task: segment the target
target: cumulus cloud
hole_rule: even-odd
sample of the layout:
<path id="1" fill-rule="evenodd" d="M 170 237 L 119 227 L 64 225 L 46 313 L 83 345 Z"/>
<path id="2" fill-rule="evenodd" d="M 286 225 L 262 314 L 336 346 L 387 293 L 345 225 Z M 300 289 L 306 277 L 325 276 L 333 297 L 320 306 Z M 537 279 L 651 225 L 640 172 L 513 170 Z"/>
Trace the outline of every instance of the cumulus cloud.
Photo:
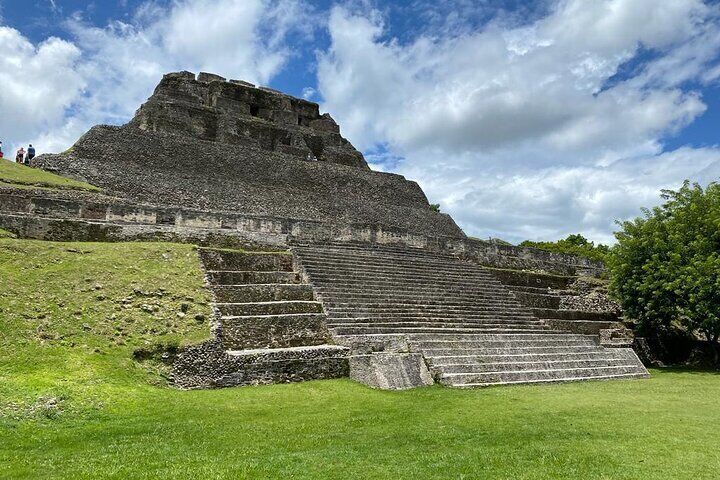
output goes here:
<path id="1" fill-rule="evenodd" d="M 3 117 L 1 134 L 7 153 L 22 144 L 26 145 L 37 132 L 48 132 L 63 122 L 67 110 L 81 93 L 86 84 L 85 79 L 75 70 L 82 54 L 72 43 L 55 38 L 51 38 L 37 45 L 31 43 L 15 29 L 0 26 L 0 108 Z"/>
<path id="2" fill-rule="evenodd" d="M 381 147 L 392 160 L 393 170 L 419 180 L 431 198 L 456 217 L 471 234 L 500 236 L 513 240 L 528 238 L 554 238 L 578 230 L 597 239 L 608 240 L 614 219 L 637 213 L 640 206 L 656 202 L 659 188 L 675 186 L 703 169 L 698 167 L 719 158 L 717 149 L 663 153 L 663 139 L 683 129 L 707 109 L 699 92 L 687 86 L 693 82 L 713 82 L 718 76 L 717 57 L 720 46 L 719 10 L 698 0 L 606 0 L 600 1 L 565 0 L 554 2 L 549 11 L 529 22 L 520 23 L 516 17 L 502 17 L 488 22 L 481 28 L 443 27 L 440 34 L 425 30 L 409 41 L 389 38 L 380 12 L 334 8 L 329 18 L 330 48 L 319 56 L 318 85 L 327 110 L 332 111 L 349 138 L 368 151 Z M 632 168 L 647 172 L 634 180 Z M 634 68 L 624 75 L 620 70 L 635 62 Z"/>
<path id="3" fill-rule="evenodd" d="M 68 147 L 93 124 L 102 123 L 120 124 L 126 122 L 138 106 L 145 100 L 164 73 L 178 70 L 209 71 L 264 84 L 277 74 L 292 53 L 287 40 L 291 36 L 302 39 L 311 33 L 305 18 L 308 9 L 302 0 L 179 0 L 166 7 L 154 2 L 142 4 L 129 21 L 115 21 L 100 27 L 88 24 L 79 13 L 65 22 L 70 40 L 50 39 L 36 46 L 14 30 L 0 26 L 0 62 L 4 88 L 0 92 L 0 106 L 4 113 L 10 112 L 20 123 L 10 128 L 2 125 L 5 138 L 36 138 L 43 151 L 58 151 Z"/>

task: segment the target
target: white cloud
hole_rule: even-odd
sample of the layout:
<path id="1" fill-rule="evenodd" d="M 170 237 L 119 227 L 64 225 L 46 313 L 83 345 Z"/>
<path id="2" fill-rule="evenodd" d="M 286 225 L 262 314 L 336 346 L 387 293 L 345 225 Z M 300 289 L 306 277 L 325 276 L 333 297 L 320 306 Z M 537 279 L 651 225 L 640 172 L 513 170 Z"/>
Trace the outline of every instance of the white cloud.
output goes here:
<path id="1" fill-rule="evenodd" d="M 90 26 L 79 15 L 69 19 L 66 24 L 72 42 L 52 39 L 35 46 L 16 31 L 0 26 L 0 60 L 3 89 L 0 93 L 0 103 L 4 116 L 0 123 L 0 135 L 19 141 L 34 137 L 40 151 L 59 151 L 66 148 L 91 126 L 98 123 L 125 123 L 141 103 L 145 101 L 164 73 L 177 70 L 208 71 L 265 85 L 282 67 L 292 53 L 287 41 L 290 34 L 307 35 L 312 22 L 306 21 L 306 5 L 300 0 L 179 0 L 164 8 L 153 2 L 148 2 L 139 7 L 131 22 L 114 21 L 105 27 Z M 23 69 L 14 68 L 17 63 L 23 63 Z"/>
<path id="2" fill-rule="evenodd" d="M 9 157 L 13 150 L 24 144 L 35 142 L 33 138 L 38 132 L 47 132 L 63 123 L 66 111 L 82 92 L 86 82 L 76 69 L 81 56 L 80 50 L 72 43 L 55 38 L 50 38 L 35 46 L 14 29 L 0 26 L 0 126 L 0 139 L 4 141 L 6 155 Z"/>
<path id="3" fill-rule="evenodd" d="M 614 219 L 637 213 L 640 206 L 656 202 L 660 188 L 675 186 L 700 171 L 697 166 L 718 157 L 716 149 L 663 153 L 662 139 L 681 130 L 706 110 L 700 94 L 686 87 L 688 81 L 713 81 L 717 76 L 717 57 L 720 45 L 717 7 L 710 7 L 699 0 L 605 0 L 601 1 L 565 0 L 556 2 L 548 14 L 527 24 L 509 23 L 508 17 L 489 22 L 481 29 L 443 28 L 441 36 L 424 31 L 409 43 L 386 38 L 386 30 L 378 11 L 362 13 L 335 7 L 329 19 L 330 49 L 319 57 L 318 85 L 325 109 L 332 112 L 351 141 L 368 150 L 382 144 L 389 157 L 405 157 L 393 170 L 419 180 L 433 201 L 439 201 L 471 234 L 501 236 L 515 241 L 524 238 L 555 238 L 575 230 L 607 241 Z M 626 78 L 614 79 L 620 67 L 644 53 L 651 59 Z M 642 178 L 634 179 L 629 167 L 652 166 Z M 682 156 L 684 169 L 671 168 Z"/>

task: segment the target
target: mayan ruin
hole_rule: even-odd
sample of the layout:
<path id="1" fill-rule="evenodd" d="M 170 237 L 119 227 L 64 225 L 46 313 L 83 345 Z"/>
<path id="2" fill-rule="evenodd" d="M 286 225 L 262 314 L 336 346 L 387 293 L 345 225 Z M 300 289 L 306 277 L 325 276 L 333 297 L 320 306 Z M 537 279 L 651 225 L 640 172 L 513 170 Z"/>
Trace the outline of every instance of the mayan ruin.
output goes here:
<path id="1" fill-rule="evenodd" d="M 584 258 L 468 238 L 449 215 L 434 210 L 417 183 L 397 175 L 372 171 L 361 154 L 341 134 L 341 129 L 328 113 L 321 114 L 317 104 L 239 80 L 227 80 L 215 74 L 180 72 L 165 75 L 151 96 L 126 126 L 95 126 L 63 154 L 43 154 L 32 161 L 32 166 L 98 187 L 102 192 L 44 192 L 40 190 L 4 190 L 0 195 L 0 227 L 24 238 L 60 241 L 170 241 L 196 244 L 216 311 L 208 326 L 212 339 L 182 348 L 172 364 L 171 382 L 179 388 L 207 388 L 347 377 L 380 389 L 404 389 L 437 383 L 452 387 L 647 377 L 648 373 L 633 349 L 634 335 L 623 325 L 617 305 L 579 279 L 601 275 L 603 264 Z"/>
<path id="2" fill-rule="evenodd" d="M 0 480 L 717 480 L 720 476 L 720 202 L 720 0 L 327 0 L 0 0 Z"/>

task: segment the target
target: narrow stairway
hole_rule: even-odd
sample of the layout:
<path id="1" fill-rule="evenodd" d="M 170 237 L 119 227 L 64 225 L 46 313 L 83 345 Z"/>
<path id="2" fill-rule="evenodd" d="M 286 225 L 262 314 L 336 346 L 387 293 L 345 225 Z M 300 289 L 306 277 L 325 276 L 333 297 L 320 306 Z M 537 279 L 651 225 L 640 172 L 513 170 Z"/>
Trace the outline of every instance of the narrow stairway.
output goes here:
<path id="1" fill-rule="evenodd" d="M 413 350 L 422 353 L 436 380 L 449 386 L 466 387 L 500 384 L 645 377 L 648 373 L 631 349 L 608 349 L 600 346 L 598 336 L 574 334 L 552 328 L 537 318 L 487 270 L 475 264 L 461 261 L 455 257 L 407 247 L 335 242 L 320 244 L 299 244 L 292 247 L 304 273 L 312 283 L 328 315 L 327 323 L 339 343 L 351 345 L 360 338 L 389 344 L 400 335 Z"/>

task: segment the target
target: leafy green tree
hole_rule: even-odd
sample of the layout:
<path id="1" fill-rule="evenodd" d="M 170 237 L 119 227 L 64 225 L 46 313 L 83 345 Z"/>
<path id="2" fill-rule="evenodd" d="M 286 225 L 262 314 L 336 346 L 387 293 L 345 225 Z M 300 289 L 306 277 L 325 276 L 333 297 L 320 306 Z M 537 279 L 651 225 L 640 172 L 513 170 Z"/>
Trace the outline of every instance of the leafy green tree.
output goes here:
<path id="1" fill-rule="evenodd" d="M 610 249 L 608 246 L 601 244 L 596 245 L 580 234 L 572 234 L 564 239 L 559 240 L 555 242 L 536 242 L 528 240 L 521 242 L 520 246 L 536 248 L 556 253 L 561 253 L 579 255 L 587 257 L 596 260 L 605 261 L 607 255 Z"/>
<path id="2" fill-rule="evenodd" d="M 618 243 L 612 250 L 608 262 L 611 273 L 611 288 L 629 317 L 636 319 L 645 334 L 657 334 L 672 327 L 679 326 L 689 332 L 702 334 L 714 347 L 717 357 L 720 332 L 720 184 L 710 184 L 706 189 L 686 181 L 678 191 L 665 190 L 662 194 L 664 204 L 651 210 L 644 209 L 642 217 L 619 223 L 621 230 L 615 234 Z"/>

